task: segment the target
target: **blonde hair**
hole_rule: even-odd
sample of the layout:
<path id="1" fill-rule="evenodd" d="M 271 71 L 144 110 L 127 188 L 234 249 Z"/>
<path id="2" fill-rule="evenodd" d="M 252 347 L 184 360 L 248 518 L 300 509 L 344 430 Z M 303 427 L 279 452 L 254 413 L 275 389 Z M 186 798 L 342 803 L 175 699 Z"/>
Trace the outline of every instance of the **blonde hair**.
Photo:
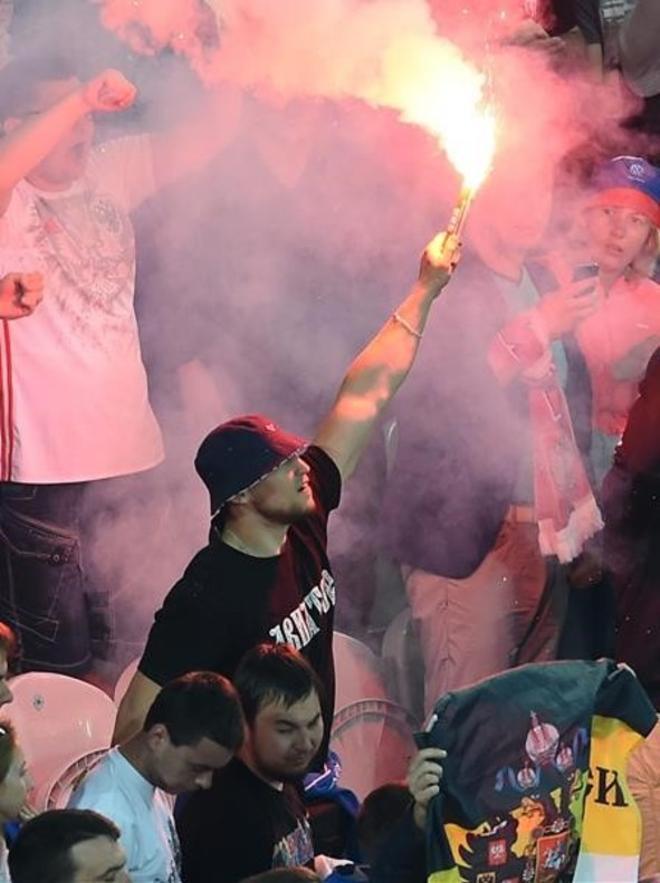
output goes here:
<path id="1" fill-rule="evenodd" d="M 649 278 L 653 276 L 657 259 L 660 255 L 660 230 L 649 220 L 650 228 L 646 241 L 638 253 L 624 272 L 626 279 Z M 595 207 L 587 204 L 582 209 L 576 217 L 567 237 L 569 241 L 574 244 L 579 243 L 584 244 L 589 238 L 588 226 L 586 222 L 586 214 Z"/>
<path id="2" fill-rule="evenodd" d="M 657 227 L 652 225 L 645 243 L 639 253 L 632 261 L 629 270 L 631 274 L 644 278 L 648 278 L 653 275 L 657 259 L 660 254 L 660 232 Z"/>

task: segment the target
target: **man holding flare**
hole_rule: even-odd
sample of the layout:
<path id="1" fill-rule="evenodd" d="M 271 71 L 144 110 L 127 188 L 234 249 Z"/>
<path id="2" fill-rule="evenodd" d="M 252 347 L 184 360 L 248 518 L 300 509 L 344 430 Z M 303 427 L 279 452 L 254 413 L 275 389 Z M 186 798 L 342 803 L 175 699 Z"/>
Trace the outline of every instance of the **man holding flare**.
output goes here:
<path id="1" fill-rule="evenodd" d="M 211 497 L 211 542 L 192 559 L 181 579 L 172 588 L 156 616 L 139 667 L 119 709 L 115 738 L 122 741 L 141 727 L 146 712 L 163 683 L 191 670 L 211 670 L 230 677 L 244 652 L 264 641 L 291 644 L 307 658 L 324 686 L 326 735 L 330 732 L 334 700 L 334 668 L 331 649 L 336 587 L 327 553 L 327 521 L 339 503 L 341 484 L 353 472 L 376 421 L 412 368 L 433 302 L 449 280 L 459 256 L 457 238 L 441 233 L 425 248 L 417 282 L 380 330 L 350 365 L 334 404 L 309 443 L 279 428 L 264 415 L 247 415 L 223 423 L 209 433 L 199 450 L 194 464 Z"/>

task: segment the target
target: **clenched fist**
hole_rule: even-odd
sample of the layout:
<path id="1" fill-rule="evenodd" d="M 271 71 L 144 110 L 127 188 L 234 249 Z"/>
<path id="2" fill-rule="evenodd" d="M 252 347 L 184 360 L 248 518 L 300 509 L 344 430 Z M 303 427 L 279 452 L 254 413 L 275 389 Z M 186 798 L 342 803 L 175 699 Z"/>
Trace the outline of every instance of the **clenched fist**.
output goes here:
<path id="1" fill-rule="evenodd" d="M 109 69 L 104 71 L 86 83 L 81 88 L 82 97 L 90 111 L 111 113 L 127 109 L 134 103 L 137 93 L 136 87 L 117 70 Z"/>
<path id="2" fill-rule="evenodd" d="M 42 300 L 44 284 L 42 275 L 38 273 L 9 273 L 0 280 L 0 318 L 12 320 L 31 315 Z"/>

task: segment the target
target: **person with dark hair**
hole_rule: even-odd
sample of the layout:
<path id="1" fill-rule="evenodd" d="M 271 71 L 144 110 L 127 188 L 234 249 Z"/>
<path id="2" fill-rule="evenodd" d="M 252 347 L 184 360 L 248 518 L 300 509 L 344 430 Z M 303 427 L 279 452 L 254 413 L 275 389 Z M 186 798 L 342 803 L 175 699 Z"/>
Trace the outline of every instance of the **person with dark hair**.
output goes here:
<path id="1" fill-rule="evenodd" d="M 309 664 L 299 652 L 285 645 L 262 644 L 247 653 L 237 667 L 234 682 L 242 703 L 247 725 L 246 740 L 237 757 L 215 777 L 210 790 L 190 795 L 177 819 L 182 851 L 183 883 L 231 883 L 272 868 L 285 866 L 312 865 L 314 854 L 310 826 L 297 788 L 322 743 L 324 730 L 319 680 Z"/>
<path id="2" fill-rule="evenodd" d="M 318 676 L 300 655 L 296 653 L 287 645 L 277 647 L 267 644 L 262 644 L 255 647 L 242 658 L 234 677 L 234 683 L 239 693 L 242 707 L 247 723 L 252 724 L 261 708 L 268 704 L 279 701 L 288 708 L 314 692 L 321 698 L 322 687 Z"/>
<path id="3" fill-rule="evenodd" d="M 70 801 L 71 807 L 95 809 L 113 820 L 121 829 L 121 842 L 127 856 L 129 874 L 133 883 L 150 883 L 160 880 L 176 883 L 179 879 L 180 852 L 171 810 L 171 802 L 166 796 L 210 787 L 214 772 L 224 767 L 243 742 L 243 715 L 236 691 L 226 679 L 214 673 L 197 672 L 189 674 L 166 685 L 157 697 L 149 711 L 142 731 L 120 747 L 112 749 L 85 778 L 74 792 Z"/>
<path id="4" fill-rule="evenodd" d="M 134 306 L 136 255 L 131 213 L 160 187 L 205 164 L 221 147 L 232 117 L 205 111 L 183 122 L 176 131 L 121 137 L 96 145 L 94 114 L 116 114 L 134 105 L 137 90 L 118 70 L 107 70 L 81 83 L 72 60 L 46 52 L 16 56 L 0 73 L 0 275 L 26 270 L 42 272 L 49 295 L 31 320 L 6 326 L 0 345 L 0 614 L 12 624 L 21 639 L 23 668 L 87 676 L 95 661 L 108 659 L 112 637 L 110 590 L 101 566 L 88 555 L 87 572 L 83 571 L 81 550 L 105 509 L 146 494 L 146 479 L 134 477 L 155 467 L 164 458 L 161 433 L 149 401 Z M 225 104 L 224 90 L 207 98 L 209 103 Z"/>
<path id="5" fill-rule="evenodd" d="M 112 822 L 95 812 L 78 810 L 50 810 L 31 820 L 23 827 L 10 851 L 9 866 L 12 883 L 131 883 L 125 869 L 126 860 L 119 841 L 120 831 Z"/>
<path id="6" fill-rule="evenodd" d="M 371 862 L 369 880 L 373 883 L 426 883 L 427 878 L 425 834 L 429 809 L 432 802 L 440 792 L 440 782 L 444 774 L 443 765 L 447 754 L 442 748 L 426 747 L 417 751 L 410 761 L 407 780 L 409 799 L 408 809 L 402 813 L 387 837 L 382 840 Z"/>
<path id="7" fill-rule="evenodd" d="M 186 671 L 205 668 L 231 677 L 242 655 L 261 641 L 285 642 L 302 651 L 322 680 L 325 695 L 324 716 L 328 733 L 334 704 L 334 670 L 332 651 L 335 584 L 327 552 L 327 526 L 330 513 L 338 506 L 342 482 L 352 474 L 375 423 L 412 368 L 432 304 L 446 284 L 459 255 L 456 239 L 441 234 L 425 249 L 416 285 L 348 369 L 335 403 L 310 442 L 284 431 L 264 415 L 246 415 L 220 424 L 204 439 L 194 464 L 210 495 L 211 527 L 209 544 L 194 557 L 157 612 L 138 670 L 121 702 L 114 739 L 121 741 L 141 727 L 146 710 L 163 683 Z"/>
<path id="8" fill-rule="evenodd" d="M 32 785 L 27 769 L 24 755 L 18 743 L 15 729 L 9 721 L 0 720 L 0 826 L 16 822 L 21 816 L 24 809 L 28 791 Z M 10 883 L 9 873 L 7 863 L 7 849 L 4 837 L 0 833 L 0 883 Z"/>
<path id="9" fill-rule="evenodd" d="M 368 865 L 372 864 L 376 857 L 398 823 L 411 806 L 411 799 L 409 789 L 402 783 L 388 783 L 370 792 L 365 798 L 360 808 L 357 818 L 356 827 L 361 860 Z"/>

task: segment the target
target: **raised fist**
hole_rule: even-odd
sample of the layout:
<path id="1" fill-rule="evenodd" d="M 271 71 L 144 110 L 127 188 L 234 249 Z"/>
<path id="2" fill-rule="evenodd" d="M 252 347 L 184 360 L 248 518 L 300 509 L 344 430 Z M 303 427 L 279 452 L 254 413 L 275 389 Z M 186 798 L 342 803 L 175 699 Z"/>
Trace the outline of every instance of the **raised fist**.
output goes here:
<path id="1" fill-rule="evenodd" d="M 31 315 L 42 299 L 44 283 L 41 273 L 10 273 L 0 279 L 0 318 L 12 320 Z"/>
<path id="2" fill-rule="evenodd" d="M 115 112 L 127 109 L 134 103 L 137 93 L 137 88 L 117 70 L 109 69 L 104 71 L 82 86 L 82 97 L 91 111 L 108 112 Z"/>

